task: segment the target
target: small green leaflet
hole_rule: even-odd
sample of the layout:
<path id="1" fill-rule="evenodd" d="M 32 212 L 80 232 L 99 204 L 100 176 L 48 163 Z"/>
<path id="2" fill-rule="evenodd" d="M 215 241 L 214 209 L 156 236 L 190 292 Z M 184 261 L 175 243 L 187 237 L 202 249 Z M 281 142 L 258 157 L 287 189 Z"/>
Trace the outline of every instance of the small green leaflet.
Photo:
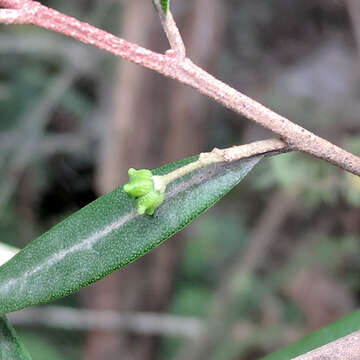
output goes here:
<path id="1" fill-rule="evenodd" d="M 0 360 L 32 360 L 30 355 L 24 346 L 20 341 L 16 334 L 14 329 L 9 323 L 5 316 L 0 316 Z"/>
<path id="2" fill-rule="evenodd" d="M 170 0 L 152 0 L 153 4 L 156 9 L 159 9 L 159 5 L 160 5 L 162 10 L 166 16 L 169 10 L 169 4 Z"/>
<path id="3" fill-rule="evenodd" d="M 96 200 L 67 218 L 44 234 L 33 241 L 0 268 L 0 314 L 4 314 L 37 304 L 44 303 L 69 294 L 100 279 L 140 257 L 181 229 L 220 199 L 245 177 L 248 173 L 264 155 L 260 155 L 230 163 L 220 163 L 209 165 L 185 175 L 167 185 L 164 201 L 155 211 L 153 215 L 139 215 L 135 208 L 133 200 L 123 191 L 122 186 Z M 198 156 L 168 164 L 153 171 L 153 175 L 163 175 L 197 160 Z"/>

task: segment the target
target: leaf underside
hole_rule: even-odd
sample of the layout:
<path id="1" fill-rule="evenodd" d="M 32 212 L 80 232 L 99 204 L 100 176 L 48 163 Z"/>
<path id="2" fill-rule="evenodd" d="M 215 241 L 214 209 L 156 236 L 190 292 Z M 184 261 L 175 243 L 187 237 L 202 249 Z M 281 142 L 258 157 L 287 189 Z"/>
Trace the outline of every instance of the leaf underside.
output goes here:
<path id="1" fill-rule="evenodd" d="M 0 360 L 32 360 L 30 355 L 24 346 L 20 341 L 17 336 L 14 329 L 12 327 L 8 322 L 5 316 L 0 316 Z"/>
<path id="2" fill-rule="evenodd" d="M 360 330 L 360 310 L 357 310 L 334 322 L 306 336 L 300 340 L 285 347 L 261 359 L 262 360 L 287 360 L 303 354 L 343 337 L 348 335 L 353 332 Z"/>
<path id="3" fill-rule="evenodd" d="M 100 279 L 143 255 L 181 229 L 216 202 L 235 186 L 253 167 L 263 157 L 261 155 L 231 163 L 213 164 L 186 175 L 169 184 L 165 193 L 165 202 L 156 209 L 153 216 L 140 215 L 136 212 L 133 200 L 128 197 L 120 187 L 96 200 L 66 219 L 32 242 L 0 268 L 0 315 L 33 305 L 44 303 L 69 294 Z M 162 167 L 154 171 L 155 176 L 167 173 L 198 159 L 198 157 L 192 157 Z"/>

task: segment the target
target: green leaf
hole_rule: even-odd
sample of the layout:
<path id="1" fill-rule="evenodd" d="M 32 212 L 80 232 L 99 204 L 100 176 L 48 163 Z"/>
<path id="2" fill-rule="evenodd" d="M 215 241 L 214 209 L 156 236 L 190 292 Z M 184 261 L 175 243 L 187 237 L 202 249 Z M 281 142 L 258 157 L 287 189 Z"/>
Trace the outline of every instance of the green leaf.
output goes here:
<path id="1" fill-rule="evenodd" d="M 0 268 L 0 314 L 15 311 L 33 305 L 46 302 L 69 294 L 100 279 L 143 255 L 185 226 L 221 198 L 243 178 L 263 156 L 261 155 L 231 163 L 221 163 L 210 165 L 190 173 L 172 182 L 167 186 L 164 202 L 157 208 L 152 216 L 138 214 L 135 208 L 133 199 L 129 198 L 120 187 L 96 200 L 63 221 L 28 245 Z M 155 176 L 165 174 L 198 159 L 197 156 L 166 165 L 154 171 Z"/>
<path id="2" fill-rule="evenodd" d="M 360 310 L 357 310 L 338 320 L 308 335 L 300 340 L 281 349 L 261 359 L 263 360 L 288 360 L 322 346 L 336 340 L 360 329 Z"/>
<path id="3" fill-rule="evenodd" d="M 8 322 L 5 316 L 0 316 L 0 360 L 32 360 L 30 355 L 24 346 L 20 341 L 17 336 L 14 329 Z"/>

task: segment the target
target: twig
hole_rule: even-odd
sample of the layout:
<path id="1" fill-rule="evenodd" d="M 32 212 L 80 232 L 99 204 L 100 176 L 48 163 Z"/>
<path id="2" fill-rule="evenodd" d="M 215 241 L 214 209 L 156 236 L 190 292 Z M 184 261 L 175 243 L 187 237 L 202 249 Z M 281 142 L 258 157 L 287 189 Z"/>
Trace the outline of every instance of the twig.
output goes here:
<path id="1" fill-rule="evenodd" d="M 222 149 L 214 148 L 211 152 L 201 153 L 197 161 L 192 162 L 189 164 L 181 167 L 169 173 L 159 176 L 153 176 L 154 188 L 159 191 L 164 191 L 166 185 L 178 178 L 179 178 L 193 171 L 214 163 L 227 162 L 232 162 L 249 157 L 263 154 L 267 155 L 277 153 L 282 153 L 291 151 L 286 143 L 278 139 L 270 139 L 266 140 L 258 141 L 243 145 Z"/>
<path id="2" fill-rule="evenodd" d="M 43 326 L 79 330 L 99 329 L 106 330 L 125 330 L 141 334 L 161 335 L 190 338 L 199 337 L 203 332 L 205 324 L 203 320 L 197 318 L 151 313 L 140 313 L 136 312 L 126 313 L 121 313 L 109 310 L 83 310 L 57 306 L 47 306 L 49 307 L 32 308 L 9 314 L 9 319 L 13 325 L 39 325 Z"/>
<path id="3" fill-rule="evenodd" d="M 175 54 L 178 59 L 181 60 L 185 59 L 186 53 L 185 47 L 179 30 L 169 9 L 165 14 L 161 6 L 160 0 L 152 0 L 159 14 L 162 26 L 170 44 L 172 50 Z M 171 52 L 167 52 L 167 55 L 171 55 Z"/>
<path id="4" fill-rule="evenodd" d="M 18 9 L 22 7 L 27 3 L 31 1 L 32 0 L 3 0 L 0 2 L 0 6 L 1 6 L 12 9 Z"/>
<path id="5" fill-rule="evenodd" d="M 344 150 L 322 138 L 295 124 L 286 118 L 270 110 L 264 106 L 220 81 L 197 66 L 188 57 L 181 61 L 176 57 L 159 54 L 124 40 L 83 22 L 42 5 L 36 1 L 24 0 L 0 0 L 0 5 L 8 9 L 0 9 L 0 22 L 10 24 L 33 24 L 71 37 L 158 72 L 190 86 L 236 112 L 252 120 L 279 135 L 292 149 L 307 153 L 336 165 L 360 177 L 360 158 Z"/>
<path id="6" fill-rule="evenodd" d="M 292 359 L 294 360 L 334 360 L 354 360 L 360 358 L 360 330 L 347 336 L 341 338 L 335 341 L 329 343 L 319 348 L 302 355 Z"/>
<path id="7" fill-rule="evenodd" d="M 243 145 L 230 147 L 225 149 L 219 149 L 215 148 L 212 152 L 214 154 L 218 157 L 218 161 L 223 161 L 230 162 L 238 160 L 244 158 L 262 154 L 271 154 L 275 152 L 279 153 L 282 152 L 282 153 L 291 151 L 291 149 L 284 141 L 277 139 L 269 139 L 267 140 L 257 141 Z"/>

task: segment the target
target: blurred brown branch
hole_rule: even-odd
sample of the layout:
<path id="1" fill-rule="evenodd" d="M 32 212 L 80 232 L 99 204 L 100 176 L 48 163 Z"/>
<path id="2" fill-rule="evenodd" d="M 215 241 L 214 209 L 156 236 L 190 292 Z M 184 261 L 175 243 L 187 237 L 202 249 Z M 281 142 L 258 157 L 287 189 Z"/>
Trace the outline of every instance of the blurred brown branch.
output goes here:
<path id="1" fill-rule="evenodd" d="M 142 334 L 160 335 L 187 338 L 199 337 L 203 332 L 205 323 L 201 319 L 190 317 L 161 314 L 145 312 L 120 312 L 109 310 L 83 310 L 66 307 L 54 306 L 46 306 L 48 307 L 32 308 L 9 314 L 9 319 L 13 325 L 37 325 L 76 330 L 89 330 L 93 329 L 100 330 L 122 330 Z"/>
<path id="2" fill-rule="evenodd" d="M 43 306 L 30 308 L 13 313 L 7 314 L 9 320 L 13 325 L 20 326 L 43 326 L 49 328 L 54 328 L 72 330 L 100 330 L 121 331 L 145 335 L 159 335 L 169 337 L 176 337 L 184 339 L 198 339 L 203 335 L 207 325 L 206 321 L 200 318 L 148 312 L 121 312 L 109 310 L 86 310 L 60 306 Z M 266 326 L 259 327 L 247 321 L 240 321 L 234 324 L 233 335 L 239 341 L 254 338 L 253 334 L 257 333 L 257 337 L 263 337 L 265 342 L 270 345 L 273 341 L 273 337 L 269 335 L 270 328 Z M 284 337 L 284 334 L 294 332 L 301 333 L 301 330 L 289 327 L 284 327 L 273 334 L 275 338 Z M 272 331 L 275 328 L 271 326 Z"/>

